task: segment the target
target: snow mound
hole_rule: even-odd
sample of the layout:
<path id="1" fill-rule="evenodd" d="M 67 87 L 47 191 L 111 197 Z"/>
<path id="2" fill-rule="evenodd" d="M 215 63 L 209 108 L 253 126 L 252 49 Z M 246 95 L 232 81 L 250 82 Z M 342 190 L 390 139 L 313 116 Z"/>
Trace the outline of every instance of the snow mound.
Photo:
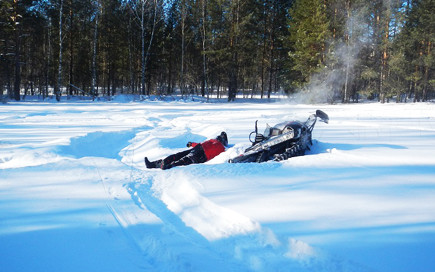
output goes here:
<path id="1" fill-rule="evenodd" d="M 210 267 L 196 261 L 192 264 L 195 270 L 210 269 L 214 271 L 276 271 L 293 269 L 300 271 L 372 271 L 366 267 L 332 256 L 297 239 L 284 237 L 278 238 L 271 230 L 232 210 L 218 205 L 201 194 L 202 186 L 193 175 L 189 174 L 182 168 L 172 171 L 135 174 L 134 181 L 126 185 L 129 192 L 137 205 L 151 212 L 157 216 L 172 235 L 171 242 L 177 241 L 178 249 L 195 246 L 206 250 L 194 253 L 207 262 L 215 262 L 218 258 L 223 264 Z M 137 237 L 135 242 L 148 253 L 150 244 L 149 238 Z M 160 259 L 163 255 L 166 261 L 170 260 L 173 264 L 178 262 L 171 259 L 175 253 L 171 251 L 163 253 L 158 253 Z M 175 267 L 180 268 L 178 263 Z"/>

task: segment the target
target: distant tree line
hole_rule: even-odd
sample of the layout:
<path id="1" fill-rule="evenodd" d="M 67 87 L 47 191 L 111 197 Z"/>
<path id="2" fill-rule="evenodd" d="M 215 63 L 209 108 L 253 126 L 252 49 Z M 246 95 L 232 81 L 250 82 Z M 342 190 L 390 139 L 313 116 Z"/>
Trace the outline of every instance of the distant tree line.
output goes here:
<path id="1" fill-rule="evenodd" d="M 290 95 L 296 92 L 313 92 L 329 101 L 355 102 L 362 96 L 381 101 L 428 101 L 435 97 L 434 58 L 435 26 L 435 0 L 177 0 L 1 0 L 0 6 L 0 95 L 19 101 L 23 95 L 55 96 L 59 100 L 62 95 L 110 96 L 115 94 L 168 95 L 176 94 L 226 97 L 230 102 L 238 95 L 265 98 L 276 92 L 284 92 Z"/>

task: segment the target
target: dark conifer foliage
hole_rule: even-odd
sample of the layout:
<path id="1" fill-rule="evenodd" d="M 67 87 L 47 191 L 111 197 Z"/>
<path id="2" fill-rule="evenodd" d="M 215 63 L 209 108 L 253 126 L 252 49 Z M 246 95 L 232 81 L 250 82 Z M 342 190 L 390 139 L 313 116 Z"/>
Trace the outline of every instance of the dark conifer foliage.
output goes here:
<path id="1" fill-rule="evenodd" d="M 435 29 L 435 0 L 199 0 L 5 0 L 0 2 L 0 97 L 19 100 L 28 95 L 52 96 L 110 96 L 116 94 L 166 95 L 176 94 L 226 98 L 231 101 L 241 96 L 267 98 L 277 92 L 292 95 L 298 91 L 312 94 L 310 101 L 329 101 L 356 102 L 362 97 L 385 102 L 392 100 L 397 102 L 433 100 L 435 95 L 434 57 Z"/>

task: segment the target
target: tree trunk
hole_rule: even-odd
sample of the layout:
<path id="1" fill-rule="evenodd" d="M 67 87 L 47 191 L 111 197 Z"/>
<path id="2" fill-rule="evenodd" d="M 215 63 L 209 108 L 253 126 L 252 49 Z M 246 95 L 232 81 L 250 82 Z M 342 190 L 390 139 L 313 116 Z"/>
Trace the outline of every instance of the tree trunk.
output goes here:
<path id="1" fill-rule="evenodd" d="M 240 7 L 239 4 L 239 0 L 237 0 L 235 4 L 232 8 L 232 20 L 230 40 L 230 48 L 231 58 L 229 70 L 229 80 L 228 97 L 228 101 L 234 101 L 236 97 L 238 85 L 238 52 L 237 45 L 238 47 L 239 17 L 239 11 Z"/>
<path id="2" fill-rule="evenodd" d="M 263 14 L 264 20 L 263 25 L 264 23 L 263 30 L 263 43 L 261 65 L 261 85 L 260 98 L 263 99 L 264 95 L 265 83 L 266 79 L 265 78 L 266 55 L 267 41 L 267 31 L 268 19 L 267 21 L 268 15 L 267 9 L 267 5 L 266 2 L 263 6 Z"/>
<path id="3" fill-rule="evenodd" d="M 10 61 L 7 57 L 5 60 L 5 64 L 6 82 L 6 94 L 8 98 L 12 98 L 13 94 L 12 95 L 11 80 Z M 9 46 L 9 39 L 5 39 L 4 54 L 5 55 L 7 55 L 8 50 Z"/>
<path id="4" fill-rule="evenodd" d="M 20 98 L 21 77 L 20 52 L 21 42 L 21 28 L 22 30 L 21 24 L 16 23 L 16 27 L 15 32 L 16 37 L 15 42 L 15 54 L 14 58 L 15 66 L 15 70 L 14 91 L 14 99 L 19 102 Z"/>
<path id="5" fill-rule="evenodd" d="M 51 19 L 49 17 L 47 36 L 47 41 L 45 50 L 44 50 L 46 58 L 45 67 L 45 88 L 43 92 L 43 98 L 44 100 L 47 96 L 48 98 L 49 88 L 49 78 L 50 72 L 49 72 L 51 64 L 52 47 L 51 46 L 51 27 L 52 27 L 51 23 Z"/>
<path id="6" fill-rule="evenodd" d="M 98 91 L 96 86 L 97 84 L 96 59 L 97 55 L 98 31 L 98 27 L 100 11 L 100 4 L 98 1 L 96 4 L 97 6 L 95 12 L 95 19 L 93 41 L 92 63 L 92 84 L 91 89 L 92 99 L 94 100 L 97 95 L 98 97 Z"/>
<path id="7" fill-rule="evenodd" d="M 390 7 L 387 3 L 386 12 L 384 18 L 385 21 L 384 28 L 383 46 L 381 64 L 380 85 L 381 101 L 383 104 L 387 95 L 385 88 L 384 83 L 386 80 L 388 72 L 388 54 L 389 34 L 389 30 L 390 18 L 391 12 Z"/>
<path id="8" fill-rule="evenodd" d="M 268 94 L 267 96 L 269 100 L 272 92 L 272 88 L 274 67 L 275 60 L 274 62 L 274 49 L 275 43 L 274 45 L 275 39 L 275 28 L 274 24 L 275 16 L 274 11 L 272 13 L 271 24 L 270 37 L 270 41 L 269 64 L 269 79 Z M 274 10 L 275 10 L 275 6 L 271 9 Z"/>
<path id="9" fill-rule="evenodd" d="M 153 40 L 155 29 L 156 24 L 157 8 L 157 1 L 155 0 L 153 1 L 154 5 L 154 9 L 153 22 L 151 34 L 147 49 L 145 58 L 143 66 L 144 68 L 142 69 L 146 69 L 146 67 L 148 60 L 148 56 L 149 56 Z M 150 85 L 148 89 L 147 87 L 147 95 L 150 95 L 150 87 L 151 87 Z M 143 76 L 145 77 L 146 75 L 145 70 L 143 70 Z"/>
<path id="10" fill-rule="evenodd" d="M 420 100 L 420 94 L 419 96 L 417 81 L 418 81 L 417 77 L 419 72 L 419 68 L 416 64 L 415 67 L 415 73 L 413 81 L 414 97 L 413 102 L 419 102 Z"/>
<path id="11" fill-rule="evenodd" d="M 133 37 L 132 32 L 131 17 L 129 18 L 128 37 L 129 40 L 128 45 L 128 49 L 129 69 L 129 74 L 130 80 L 129 84 L 130 88 L 130 93 L 135 93 L 135 74 L 134 69 L 133 52 Z"/>
<path id="12" fill-rule="evenodd" d="M 180 79 L 180 90 L 183 97 L 184 95 L 184 87 L 185 89 L 184 82 L 184 64 L 185 44 L 185 26 L 186 12 L 185 1 L 182 1 L 181 6 L 182 4 L 181 17 L 181 39 L 182 37 L 181 44 L 181 60 Z"/>
<path id="13" fill-rule="evenodd" d="M 14 67 L 15 77 L 14 81 L 13 98 L 17 101 L 21 100 L 20 99 L 21 77 L 20 51 L 21 43 L 22 28 L 22 24 L 18 21 L 21 17 L 18 13 L 18 6 L 17 8 L 18 3 L 14 0 L 14 7 L 13 14 L 11 18 L 12 19 L 14 24 L 15 40 L 14 63 Z"/>
<path id="14" fill-rule="evenodd" d="M 201 90 L 201 94 L 204 98 L 207 87 L 207 73 L 206 54 L 206 0 L 202 0 L 202 48 L 203 72 L 203 76 Z M 208 95 L 208 91 L 207 94 L 207 99 L 209 98 Z"/>
<path id="15" fill-rule="evenodd" d="M 379 44 L 380 28 L 380 14 L 379 7 L 375 7 L 374 16 L 374 26 L 372 38 L 375 45 Z M 377 73 L 380 74 L 380 71 L 378 71 L 382 65 L 380 62 L 382 58 L 382 56 L 380 56 L 380 50 L 378 46 L 374 46 L 373 50 L 373 54 L 375 61 L 374 66 L 376 70 Z M 381 78 L 382 77 L 378 76 L 375 82 L 378 97 L 378 101 L 380 99 L 381 95 Z"/>
<path id="16" fill-rule="evenodd" d="M 72 85 L 74 80 L 73 66 L 74 58 L 74 39 L 73 35 L 74 33 L 73 29 L 74 18 L 74 14 L 72 6 L 72 0 L 70 0 L 69 3 L 69 17 L 70 22 L 69 41 L 70 45 L 69 46 L 70 51 L 69 70 L 69 92 L 68 90 L 69 95 L 73 95 L 73 89 Z"/>
<path id="17" fill-rule="evenodd" d="M 145 18 L 144 12 L 145 14 L 145 1 L 141 0 L 141 20 L 140 18 L 141 26 L 141 75 L 141 94 L 144 95 L 146 94 L 145 87 L 146 80 L 145 79 L 145 71 L 146 67 L 145 62 Z"/>
<path id="18" fill-rule="evenodd" d="M 351 58 L 350 53 L 350 45 L 351 47 L 350 35 L 353 26 L 352 25 L 353 22 L 351 16 L 350 0 L 346 0 L 346 4 L 347 18 L 348 22 L 350 19 L 350 29 L 348 29 L 346 35 L 345 34 L 346 48 L 346 61 L 345 59 L 346 65 L 345 76 L 344 93 L 343 102 L 348 104 L 349 100 L 349 90 L 348 92 L 349 87 L 350 59 Z"/>
<path id="19" fill-rule="evenodd" d="M 59 52 L 58 69 L 58 73 L 57 82 L 55 88 L 55 93 L 57 102 L 58 101 L 60 101 L 62 84 L 62 50 L 63 52 L 62 45 L 62 24 L 63 4 L 63 0 L 60 0 L 59 19 Z"/>
<path id="20" fill-rule="evenodd" d="M 427 92 L 429 75 L 429 64 L 428 66 L 426 62 L 424 65 L 423 85 L 423 92 L 422 97 L 423 101 L 427 101 L 428 100 L 428 96 Z M 427 42 L 426 40 L 427 46 L 427 51 L 426 53 L 428 58 L 430 56 L 431 52 L 431 42 L 429 39 Z"/>

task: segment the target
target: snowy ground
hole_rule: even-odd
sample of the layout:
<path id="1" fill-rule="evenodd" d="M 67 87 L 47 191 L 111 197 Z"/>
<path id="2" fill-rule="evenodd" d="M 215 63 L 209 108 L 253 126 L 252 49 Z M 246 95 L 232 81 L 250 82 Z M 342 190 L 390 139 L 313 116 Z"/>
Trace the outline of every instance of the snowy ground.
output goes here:
<path id="1" fill-rule="evenodd" d="M 240 103 L 148 102 L 63 102 L 59 103 L 23 102 L 0 105 L 0 271 L 303 271 L 435 271 L 435 103 L 397 104 L 297 105 L 281 103 Z M 291 119 L 304 120 L 317 109 L 321 109 L 330 115 L 330 124 L 318 123 L 313 131 L 314 145 L 308 155 L 281 162 L 270 162 L 259 164 L 228 164 L 227 160 L 241 153 L 249 144 L 247 137 L 253 129 L 255 120 L 259 120 L 259 128 Z M 144 169 L 143 158 L 157 159 L 184 149 L 187 141 L 200 141 L 214 137 L 222 131 L 227 131 L 231 147 L 225 152 L 206 164 L 175 168 L 167 171 Z"/>

